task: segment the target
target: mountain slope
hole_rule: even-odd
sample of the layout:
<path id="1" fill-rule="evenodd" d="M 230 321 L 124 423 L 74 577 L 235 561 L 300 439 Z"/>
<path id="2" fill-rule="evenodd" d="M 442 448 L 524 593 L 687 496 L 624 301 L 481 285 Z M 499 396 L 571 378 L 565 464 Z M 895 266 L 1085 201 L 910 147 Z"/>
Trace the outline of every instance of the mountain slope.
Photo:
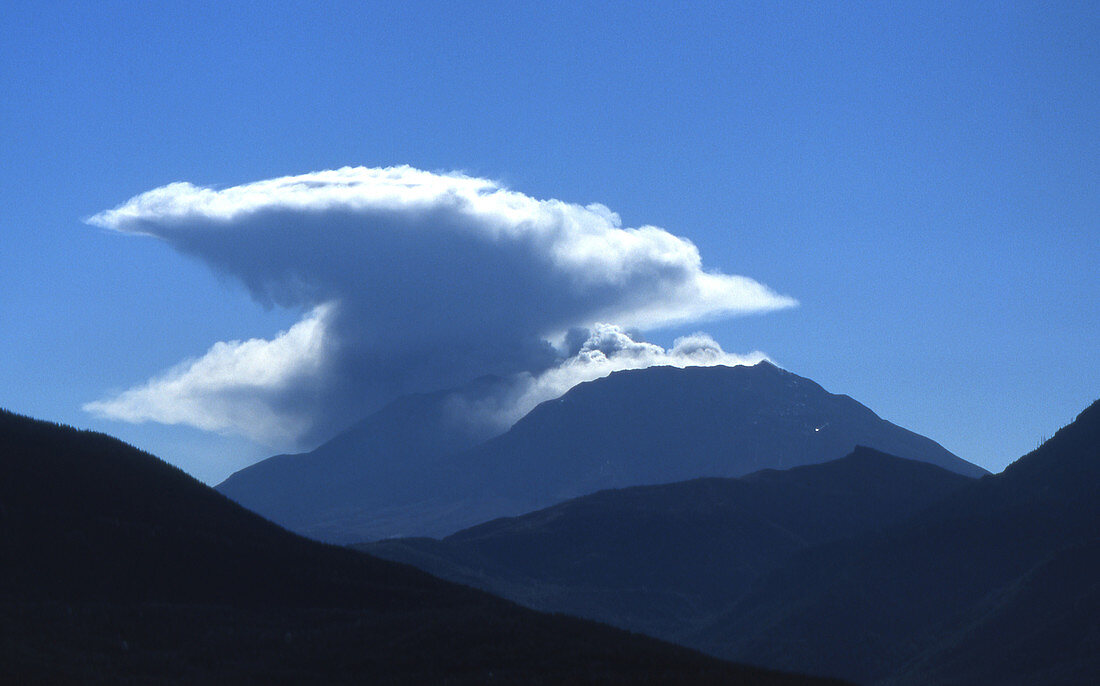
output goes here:
<path id="1" fill-rule="evenodd" d="M 412 568 L 299 538 L 265 521 L 175 469 L 110 437 L 44 423 L 0 411 L 0 681 L 7 683 L 388 683 L 483 683 L 492 678 L 511 683 L 724 683 L 741 679 L 748 683 L 812 683 L 801 678 L 728 665 L 686 650 L 578 620 L 538 614 L 474 590 L 441 581 Z"/>
<path id="2" fill-rule="evenodd" d="M 864 683 L 894 680 L 903 683 L 1045 683 L 1095 683 L 1100 677 L 1100 654 L 1095 650 L 1100 636 L 1100 595 L 1088 570 L 1095 570 L 1100 528 L 1100 404 L 1095 403 L 1043 445 L 999 474 L 966 486 L 910 520 L 873 535 L 807 551 L 764 578 L 729 614 L 695 637 L 694 644 L 725 657 L 751 656 L 754 663 L 842 676 Z M 1070 637 L 1064 635 L 1065 627 L 1077 627 Z"/>
<path id="3" fill-rule="evenodd" d="M 1010 685 L 1097 683 L 1100 670 L 1100 540 L 1094 540 L 1058 551 L 1017 579 L 979 603 L 954 624 L 953 630 L 940 637 L 916 659 L 904 666 L 898 675 L 885 681 L 890 684 L 916 686 L 929 683 L 994 683 Z"/>
<path id="4" fill-rule="evenodd" d="M 443 459 L 469 448 L 487 438 L 458 417 L 450 402 L 453 390 L 401 397 L 309 453 L 274 456 L 238 471 L 216 487 L 218 491 L 270 520 L 305 535 L 322 540 L 339 539 L 345 522 L 359 523 L 366 534 L 373 527 L 386 527 L 384 512 L 432 494 Z M 456 391 L 472 401 L 491 391 L 499 379 L 484 377 Z M 401 526 L 400 520 L 388 526 Z"/>
<path id="5" fill-rule="evenodd" d="M 305 470 L 297 480 L 259 478 L 272 471 L 265 462 L 234 475 L 218 488 L 242 504 L 306 534 L 341 543 L 411 535 L 439 536 L 498 517 L 516 515 L 599 490 L 711 477 L 739 476 L 767 468 L 782 469 L 840 458 L 862 444 L 902 457 L 927 462 L 973 477 L 985 471 L 958 458 L 934 442 L 885 421 L 850 397 L 830 394 L 815 383 L 764 362 L 754 366 L 673 368 L 661 367 L 619 372 L 575 387 L 560 398 L 539 405 L 504 434 L 461 452 L 433 450 L 380 451 L 340 437 L 340 459 L 312 455 L 294 458 Z M 363 483 L 356 470 L 371 474 L 372 486 L 355 491 L 347 485 Z M 435 415 L 427 411 L 420 419 L 434 432 Z M 384 423 L 388 431 L 402 423 L 392 419 Z"/>
<path id="6" fill-rule="evenodd" d="M 564 612 L 674 640 L 712 618 L 716 609 L 730 606 L 755 578 L 797 550 L 822 542 L 853 536 L 905 518 L 972 480 L 929 464 L 893 457 L 861 446 L 841 460 L 782 471 L 768 470 L 732 480 L 715 478 L 600 492 L 519 517 L 498 520 L 468 529 L 442 539 L 393 539 L 360 547 L 384 558 L 410 563 L 441 577 L 474 585 L 539 609 Z"/>

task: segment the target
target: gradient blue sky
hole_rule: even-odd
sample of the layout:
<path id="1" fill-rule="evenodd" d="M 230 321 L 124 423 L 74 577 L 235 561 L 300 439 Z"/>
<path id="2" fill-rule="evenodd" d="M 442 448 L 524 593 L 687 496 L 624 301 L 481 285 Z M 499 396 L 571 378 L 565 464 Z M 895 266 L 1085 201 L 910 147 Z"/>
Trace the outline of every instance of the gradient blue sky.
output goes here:
<path id="1" fill-rule="evenodd" d="M 652 223 L 696 243 L 708 268 L 752 277 L 801 302 L 794 309 L 654 332 L 648 338 L 665 345 L 689 330 L 704 329 L 730 351 L 762 350 L 786 368 L 863 402 L 885 418 L 929 436 L 966 459 L 996 471 L 1063 425 L 1100 394 L 1100 5 L 1094 2 L 1017 4 L 858 3 L 740 4 L 716 7 L 494 3 L 278 3 L 251 10 L 238 3 L 7 3 L 0 17 L 0 366 L 0 407 L 118 435 L 212 482 L 269 452 L 264 447 L 191 429 L 99 420 L 80 409 L 84 403 L 137 384 L 222 340 L 272 335 L 298 320 L 298 313 L 262 309 L 240 286 L 159 241 L 112 233 L 81 220 L 174 180 L 220 186 L 348 165 L 409 165 L 493 178 L 533 197 L 608 205 L 629 226 Z"/>

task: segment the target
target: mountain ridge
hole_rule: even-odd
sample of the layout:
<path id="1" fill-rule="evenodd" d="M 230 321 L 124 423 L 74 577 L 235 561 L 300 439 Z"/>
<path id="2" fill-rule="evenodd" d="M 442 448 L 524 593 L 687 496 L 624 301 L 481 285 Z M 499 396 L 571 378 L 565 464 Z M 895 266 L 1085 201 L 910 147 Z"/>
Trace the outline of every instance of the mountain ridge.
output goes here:
<path id="1" fill-rule="evenodd" d="M 1100 592 L 1069 583 L 1050 589 L 1050 606 L 1073 608 L 1087 630 L 1068 642 L 1045 642 L 1043 651 L 1019 642 L 1013 652 L 987 637 L 998 632 L 1020 642 L 1024 636 L 1056 634 L 1060 619 L 1038 605 L 1025 612 L 1019 606 L 1029 595 L 1020 589 L 1036 591 L 1032 578 L 1072 569 L 1056 562 L 1062 554 L 1077 558 L 1080 569 L 1100 570 L 1095 542 L 1100 540 L 1100 502 L 1094 497 L 1100 484 L 1100 400 L 1038 448 L 1019 459 L 1000 474 L 985 477 L 950 494 L 926 510 L 881 532 L 804 551 L 764 578 L 721 619 L 686 643 L 726 657 L 751 654 L 755 663 L 837 676 L 863 683 L 1035 683 L 1039 669 L 1069 670 L 1083 684 L 1100 676 L 1100 658 L 1086 646 L 1100 643 Z M 983 636 L 984 668 L 955 662 L 954 671 L 934 658 L 955 653 L 976 636 Z"/>
<path id="2" fill-rule="evenodd" d="M 16 683 L 284 683 L 479 684 L 491 680 L 513 683 L 686 683 L 823 684 L 829 682 L 729 664 L 689 650 L 575 619 L 538 614 L 479 591 L 436 579 L 414 568 L 302 538 L 261 519 L 172 466 L 106 435 L 50 424 L 0 411 L 0 591 L 0 681 Z"/>
<path id="3" fill-rule="evenodd" d="M 472 446 L 461 446 L 449 439 L 445 450 L 347 452 L 346 458 L 356 469 L 325 471 L 335 460 L 323 455 L 299 457 L 297 471 L 267 460 L 237 473 L 216 488 L 282 525 L 319 539 L 345 543 L 407 535 L 441 536 L 494 517 L 516 515 L 601 489 L 680 481 L 703 476 L 736 477 L 766 467 L 784 468 L 842 457 L 860 443 L 903 457 L 927 461 L 973 477 L 986 473 L 930 440 L 885 421 L 850 397 L 831 394 L 815 383 L 765 362 L 754 366 L 658 367 L 622 371 L 574 387 L 559 398 L 541 403 L 504 433 Z M 430 435 L 439 425 L 432 420 L 424 422 Z M 430 419 L 440 410 L 422 413 Z M 387 431 L 401 423 L 388 422 Z"/>
<path id="4" fill-rule="evenodd" d="M 356 547 L 383 557 L 413 564 L 442 577 L 479 587 L 539 609 L 575 614 L 671 640 L 681 639 L 718 607 L 732 603 L 758 575 L 794 551 L 815 543 L 851 536 L 908 516 L 972 480 L 930 464 L 891 456 L 861 446 L 850 455 L 835 461 L 783 470 L 767 470 L 736 478 L 702 478 L 676 483 L 600 491 L 521 516 L 498 519 L 457 532 L 443 539 L 394 539 Z"/>

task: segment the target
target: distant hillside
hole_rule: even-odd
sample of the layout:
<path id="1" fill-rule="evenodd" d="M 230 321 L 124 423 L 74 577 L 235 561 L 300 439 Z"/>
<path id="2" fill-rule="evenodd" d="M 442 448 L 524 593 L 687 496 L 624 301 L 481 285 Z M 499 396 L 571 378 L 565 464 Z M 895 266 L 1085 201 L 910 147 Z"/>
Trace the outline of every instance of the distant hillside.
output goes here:
<path id="1" fill-rule="evenodd" d="M 240 470 L 217 486 L 217 490 L 239 503 L 277 523 L 301 534 L 323 540 L 341 540 L 344 530 L 368 532 L 380 527 L 385 530 L 387 514 L 423 499 L 430 494 L 438 498 L 439 478 L 447 459 L 489 437 L 473 432 L 456 414 L 451 402 L 453 391 L 403 396 L 307 454 L 277 455 Z M 459 390 L 463 397 L 474 397 L 490 391 L 498 380 L 487 376 Z"/>
<path id="2" fill-rule="evenodd" d="M 40 422 L 0 411 L 0 681 L 7 683 L 367 683 L 390 684 L 453 683 L 723 683 L 798 684 L 823 682 L 731 665 L 679 648 L 583 621 L 538 614 L 474 590 L 441 581 L 412 568 L 302 539 L 261 519 L 175 469 L 110 437 Z"/>
<path id="3" fill-rule="evenodd" d="M 519 517 L 502 519 L 468 529 L 442 539 L 397 539 L 359 546 L 375 555 L 415 565 L 441 577 L 474 585 L 536 608 L 569 613 L 672 640 L 681 639 L 715 618 L 715 613 L 732 605 L 758 576 L 807 546 L 857 535 L 905 519 L 973 480 L 929 464 L 898 458 L 862 447 L 840 460 L 783 471 L 767 470 L 739 478 L 713 478 L 600 492 Z"/>
<path id="4" fill-rule="evenodd" d="M 599 490 L 711 477 L 739 476 L 767 468 L 782 469 L 841 458 L 859 444 L 975 477 L 986 473 L 930 440 L 891 424 L 847 396 L 830 394 L 813 382 L 764 362 L 754 366 L 673 368 L 660 367 L 620 372 L 573 388 L 561 398 L 541 404 L 502 435 L 474 447 L 465 446 L 443 421 L 446 393 L 429 397 L 429 402 L 396 404 L 384 411 L 385 416 L 367 420 L 354 436 L 344 435 L 309 455 L 273 458 L 237 473 L 217 488 L 236 501 L 292 529 L 323 540 L 351 542 L 399 536 L 440 536 L 497 517 L 521 514 Z M 446 438 L 419 446 L 405 431 Z"/>
<path id="5" fill-rule="evenodd" d="M 919 515 L 875 534 L 807 550 L 762 579 L 729 613 L 693 638 L 693 644 L 730 658 L 749 658 L 756 664 L 841 676 L 862 683 L 907 684 L 1100 684 L 1100 471 L 1100 401 L 1039 448 L 998 473 L 961 488 Z"/>

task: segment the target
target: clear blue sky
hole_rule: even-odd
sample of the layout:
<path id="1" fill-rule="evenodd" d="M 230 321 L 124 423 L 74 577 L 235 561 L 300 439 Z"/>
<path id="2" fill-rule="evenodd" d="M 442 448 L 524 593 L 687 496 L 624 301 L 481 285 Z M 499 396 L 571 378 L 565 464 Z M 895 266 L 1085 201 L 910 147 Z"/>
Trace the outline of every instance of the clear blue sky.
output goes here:
<path id="1" fill-rule="evenodd" d="M 299 313 L 262 309 L 240 286 L 159 242 L 87 226 L 82 219 L 175 180 L 220 186 L 348 165 L 457 169 L 501 181 L 529 196 L 608 205 L 629 225 L 654 224 L 696 243 L 708 268 L 751 277 L 801 302 L 797 308 L 649 334 L 659 344 L 701 327 L 734 352 L 762 349 L 784 367 L 861 401 L 891 421 L 930 436 L 965 458 L 996 471 L 1063 425 L 1100 393 L 1100 3 L 817 3 L 674 7 L 630 3 L 558 8 L 556 3 L 182 3 L 14 2 L 0 14 L 0 407 L 115 434 L 212 481 L 268 452 L 258 445 L 184 428 L 111 422 L 87 415 L 82 404 L 143 381 L 223 340 L 272 335 L 296 321 Z"/>

